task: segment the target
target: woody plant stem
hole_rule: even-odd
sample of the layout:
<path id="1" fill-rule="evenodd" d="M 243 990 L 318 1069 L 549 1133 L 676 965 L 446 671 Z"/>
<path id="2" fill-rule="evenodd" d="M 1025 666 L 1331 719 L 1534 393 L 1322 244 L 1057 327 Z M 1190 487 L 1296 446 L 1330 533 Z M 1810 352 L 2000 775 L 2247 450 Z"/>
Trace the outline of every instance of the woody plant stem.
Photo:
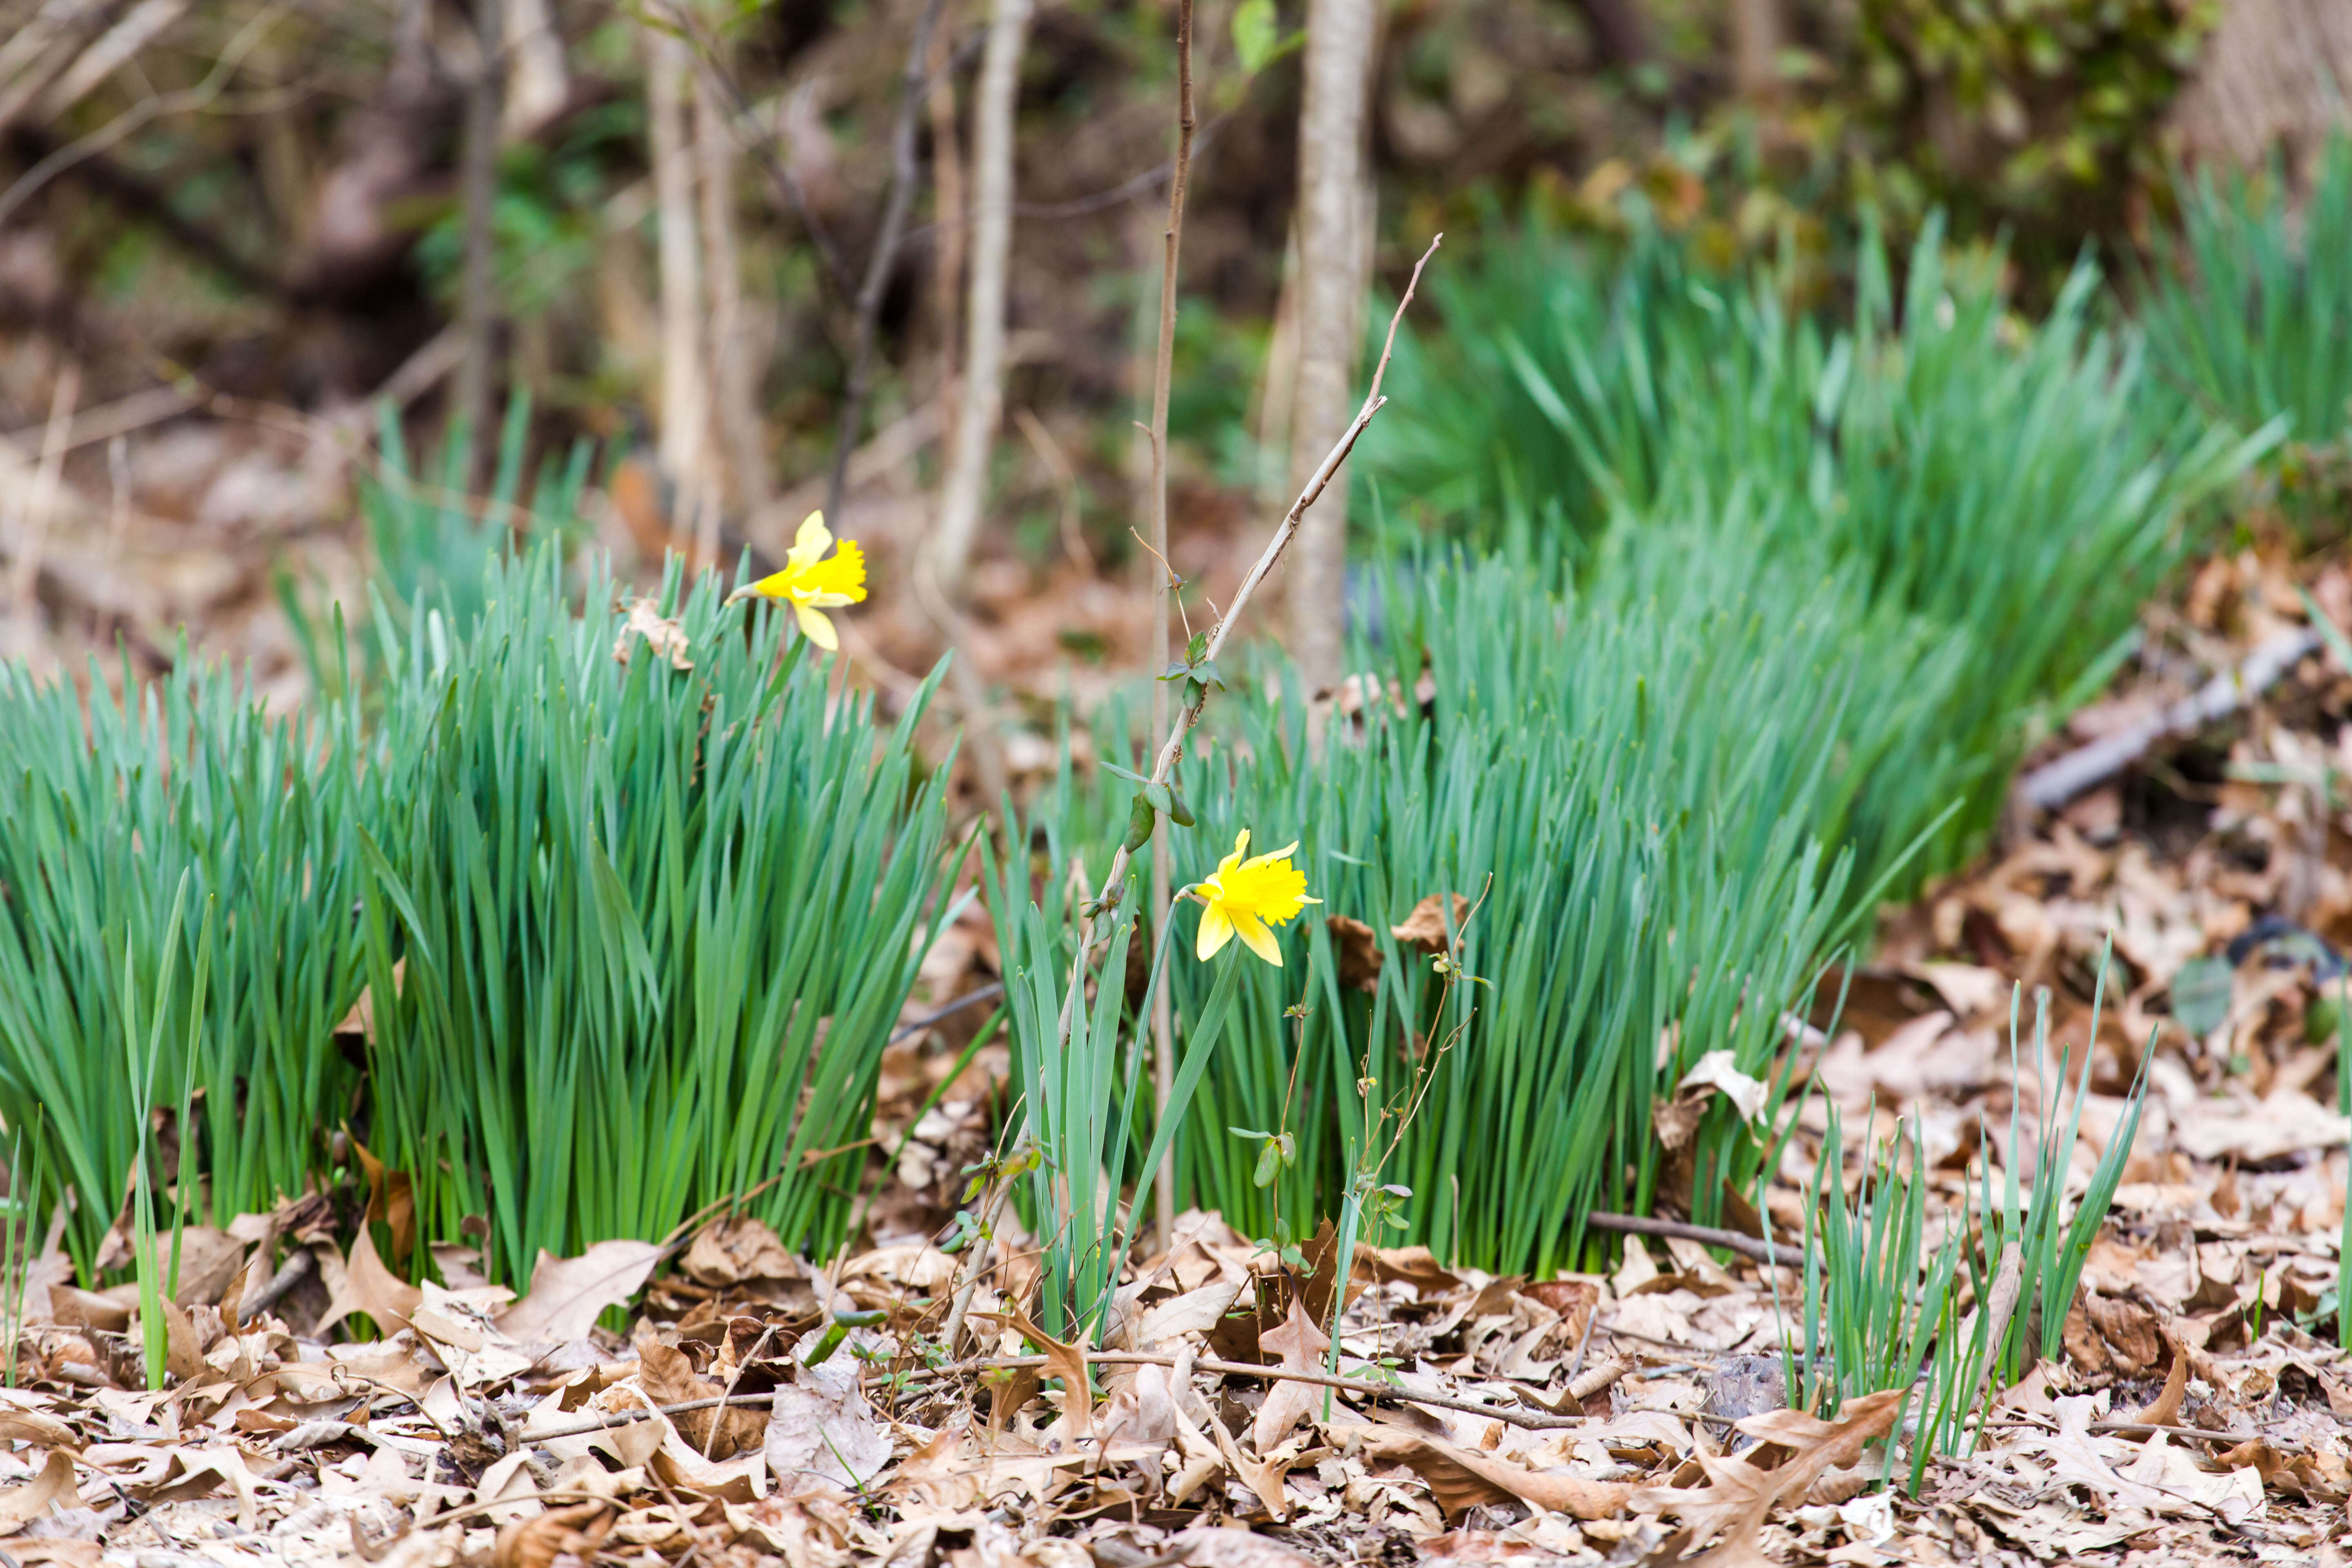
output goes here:
<path id="1" fill-rule="evenodd" d="M 1381 391 L 1398 326 L 1412 300 L 1423 268 L 1443 241 L 1439 234 L 1418 261 L 1391 318 L 1381 354 L 1364 400 L 1353 420 L 1322 460 L 1255 563 L 1210 634 L 1203 658 L 1214 661 L 1253 597 L 1296 536 L 1303 516 L 1323 492 L 1386 399 Z M 1059 1042 L 1066 1047 L 1072 1026 L 1071 1004 L 1084 993 L 1085 965 L 1096 938 L 1097 917 L 1114 913 L 1122 900 L 1131 852 L 1123 843 L 1112 858 L 1099 900 L 1080 909 L 1078 952 L 1058 1025 Z M 1150 775 L 1150 783 L 1165 785 L 1181 759 L 1186 739 L 1202 711 L 1210 689 L 1202 684 L 1192 700 L 1179 708 Z"/>
<path id="2" fill-rule="evenodd" d="M 1414 297 L 1423 268 L 1443 242 L 1440 233 L 1418 260 L 1391 321 L 1381 356 L 1359 412 L 1315 471 L 1274 532 L 1209 636 L 1203 658 L 1214 660 L 1243 613 L 1295 537 L 1301 520 L 1344 463 L 1361 434 L 1386 402 L 1381 388 L 1398 326 Z M 1080 904 L 1077 952 L 1057 1025 L 1058 1047 L 1066 1051 L 1074 1023 L 1073 1007 L 1085 992 L 1086 969 L 1101 917 L 1114 913 L 1122 900 L 1132 852 L 1123 841 L 1111 861 L 1099 898 Z M 1151 783 L 1165 785 L 1183 754 L 1184 742 L 1206 703 L 1209 688 L 1202 683 L 1193 698 L 1178 710 L 1149 777 Z M 976 1259 L 990 1249 L 985 1237 L 964 1256 L 976 1261 L 961 1270 L 943 1338 L 951 1353 L 985 1267 Z"/>
<path id="3" fill-rule="evenodd" d="M 1163 244 L 1158 343 L 1155 357 L 1150 435 L 1150 536 L 1153 575 L 1152 641 L 1146 674 L 1151 678 L 1151 732 L 1160 732 L 1168 723 L 1169 692 L 1160 676 L 1169 652 L 1172 574 L 1170 563 L 1167 449 L 1178 292 L 1178 261 L 1195 127 L 1192 49 L 1193 0 L 1179 0 L 1177 25 L 1178 90 L 1178 132 Z M 1154 1049 L 1154 1081 L 1159 1114 L 1165 1116 L 1174 1079 L 1171 1005 L 1167 987 L 1154 994 L 1150 1024 Z M 1171 1243 L 1175 1168 L 1171 1163 L 1159 1171 L 1155 1186 L 1158 1243 L 1163 1251 Z M 1165 834 L 1152 838 L 1151 908 L 1163 910 L 1169 907 L 1171 861 Z"/>

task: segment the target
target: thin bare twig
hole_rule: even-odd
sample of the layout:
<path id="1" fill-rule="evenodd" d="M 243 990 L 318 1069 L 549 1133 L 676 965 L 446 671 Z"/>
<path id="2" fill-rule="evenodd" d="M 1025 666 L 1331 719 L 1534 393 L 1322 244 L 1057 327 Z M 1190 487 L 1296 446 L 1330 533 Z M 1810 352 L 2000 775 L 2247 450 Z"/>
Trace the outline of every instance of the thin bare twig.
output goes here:
<path id="1" fill-rule="evenodd" d="M 1382 351 L 1366 396 L 1357 415 L 1312 474 L 1210 633 L 1203 657 L 1213 661 L 1221 654 L 1240 616 L 1296 536 L 1300 520 L 1324 491 L 1385 401 L 1381 389 L 1391 356 L 1396 330 L 1415 295 L 1420 276 L 1443 242 L 1439 234 L 1418 261 L 1391 319 Z M 1083 964 L 1093 942 L 1097 918 L 1117 910 L 1132 853 L 1122 845 L 1113 857 L 1097 906 L 1081 911 L 1081 940 L 1071 996 L 1083 993 Z M 1156 759 L 1150 781 L 1165 784 L 1182 754 L 1189 733 L 1198 721 L 1206 699 L 1205 691 L 1178 710 Z M 1066 997 L 1060 1027 L 1066 1046 L 1070 1021 Z"/>
<path id="2" fill-rule="evenodd" d="M 1150 721 L 1153 734 L 1166 730 L 1170 692 L 1166 682 L 1158 679 L 1167 656 L 1171 631 L 1167 452 L 1181 240 L 1195 127 L 1192 80 L 1192 0 L 1179 0 L 1177 25 L 1178 89 L 1177 140 L 1163 247 L 1158 342 L 1154 365 L 1150 484 L 1151 552 L 1160 569 L 1152 574 L 1152 643 L 1146 660 L 1146 678 L 1151 681 Z M 1175 1078 L 1171 1003 L 1168 986 L 1155 991 L 1150 1026 L 1153 1043 L 1154 1089 L 1159 1116 L 1165 1118 Z M 1171 1247 L 1175 1193 L 1173 1163 L 1163 1162 L 1154 1185 L 1156 1235 L 1160 1251 Z M 1167 834 L 1153 836 L 1150 908 L 1167 910 L 1171 873 Z"/>
<path id="3" fill-rule="evenodd" d="M 2193 734 L 2250 704 L 2308 655 L 2324 647 L 2325 638 L 2317 628 L 2308 626 L 2281 631 L 2253 648 L 2239 665 L 2216 674 L 2197 691 L 2134 723 L 2090 742 L 2039 767 L 2017 781 L 2017 797 L 2034 809 L 2052 811 L 2137 762 L 2158 742 L 2171 736 Z"/>
<path id="4" fill-rule="evenodd" d="M 901 95 L 891 139 L 892 177 L 880 230 L 856 299 L 854 343 L 838 430 L 829 466 L 824 511 L 828 518 L 840 518 L 849 454 L 856 442 L 868 388 L 873 348 L 883 296 L 900 246 L 918 179 L 916 149 L 919 114 L 927 95 L 929 41 L 945 0 L 929 0 L 919 14 L 906 58 Z"/>
<path id="5" fill-rule="evenodd" d="M 1686 1239 L 1733 1251 L 1769 1267 L 1778 1262 L 1771 1244 L 1740 1232 L 1667 1219 L 1600 1212 L 1587 1214 L 1587 1224 L 1599 1228 L 1623 1233 Z M 1782 1248 L 1779 1258 L 1790 1257 L 1790 1249 Z M 1801 1258 L 1801 1248 L 1795 1255 Z"/>

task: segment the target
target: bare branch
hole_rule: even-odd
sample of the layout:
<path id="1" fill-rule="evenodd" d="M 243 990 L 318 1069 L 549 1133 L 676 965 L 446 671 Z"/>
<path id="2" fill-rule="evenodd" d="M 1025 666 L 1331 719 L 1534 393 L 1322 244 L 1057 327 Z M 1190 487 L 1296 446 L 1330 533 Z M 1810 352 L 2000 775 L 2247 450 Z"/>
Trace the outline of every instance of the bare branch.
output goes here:
<path id="1" fill-rule="evenodd" d="M 1399 323 L 1414 298 L 1423 271 L 1442 243 L 1442 235 L 1436 236 L 1417 263 L 1390 323 L 1382 353 L 1358 415 L 1310 477 L 1210 634 L 1204 657 L 1217 658 L 1244 610 L 1297 534 L 1300 520 L 1319 497 L 1348 458 L 1359 437 L 1384 404 L 1381 387 Z M 1078 949 L 1058 1028 L 1066 1047 L 1072 1024 L 1071 1001 L 1084 994 L 1084 968 L 1094 942 L 1097 918 L 1114 911 L 1121 900 L 1131 853 L 1123 844 L 1115 854 L 1097 905 L 1081 910 Z M 1207 701 L 1205 689 L 1192 701 L 1179 709 L 1149 776 L 1153 784 L 1166 784 L 1181 758 L 1185 742 Z"/>
<path id="2" fill-rule="evenodd" d="M 1171 630 L 1167 454 L 1181 240 L 1195 128 L 1192 79 L 1192 0 L 1179 0 L 1177 25 L 1178 124 L 1162 257 L 1158 342 L 1154 365 L 1150 484 L 1151 553 L 1160 569 L 1152 574 L 1152 643 L 1146 660 L 1146 678 L 1151 680 L 1150 722 L 1155 734 L 1168 725 L 1168 684 L 1156 679 L 1167 658 Z M 1160 1115 L 1165 1117 L 1175 1074 L 1171 997 L 1166 986 L 1155 993 L 1150 1026 L 1154 1045 L 1154 1083 Z M 1155 1211 L 1158 1239 L 1163 1250 L 1173 1243 L 1174 1168 L 1164 1161 L 1155 1179 Z M 1159 833 L 1153 839 L 1150 907 L 1158 911 L 1168 908 L 1171 873 L 1167 835 Z"/>

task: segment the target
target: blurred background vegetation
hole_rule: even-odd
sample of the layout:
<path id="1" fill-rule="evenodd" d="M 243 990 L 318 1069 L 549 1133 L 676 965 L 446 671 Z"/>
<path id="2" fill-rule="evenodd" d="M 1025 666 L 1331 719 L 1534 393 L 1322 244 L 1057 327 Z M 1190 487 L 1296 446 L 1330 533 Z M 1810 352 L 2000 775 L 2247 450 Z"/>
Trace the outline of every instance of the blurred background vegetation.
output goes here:
<path id="1" fill-rule="evenodd" d="M 471 398 L 486 425 L 521 393 L 524 491 L 590 452 L 583 516 L 651 574 L 684 484 L 716 497 L 727 542 L 774 547 L 821 497 L 859 337 L 858 291 L 882 242 L 902 98 L 912 114 L 913 204 L 875 292 L 871 386 L 857 412 L 842 531 L 869 539 L 886 584 L 919 547 L 951 423 L 970 242 L 982 0 L 786 0 L 638 7 L 586 0 L 500 0 L 487 311 L 465 304 L 467 116 L 484 78 L 479 8 L 445 0 L 5 0 L 0 46 L 0 463 L 9 491 L 10 650 L 59 658 L 128 633 L 137 658 L 160 668 L 173 623 L 257 666 L 263 690 L 290 699 L 305 668 L 268 583 L 285 574 L 350 601 L 370 549 L 359 481 L 415 468 L 379 430 L 431 453 Z M 1486 382 L 1509 378 L 1495 323 L 1526 311 L 1531 343 L 1617 319 L 1667 334 L 1691 310 L 1746 308 L 1748 264 L 1767 268 L 1756 309 L 1845 313 L 1875 246 L 1901 270 L 1932 223 L 1947 247 L 1986 258 L 2006 306 L 2038 317 L 2087 255 L 2132 292 L 2173 239 L 2195 181 L 2263 170 L 2252 196 L 2308 187 L 2352 30 L 2310 0 L 1403 0 L 1377 6 L 1367 131 L 1368 283 L 1392 291 L 1432 231 L 1446 230 L 1442 334 Z M 1133 618 L 1099 595 L 1065 595 L 1042 616 L 1023 607 L 1060 571 L 1127 590 L 1139 581 L 1150 360 L 1174 92 L 1171 0 L 1061 0 L 1037 8 L 1020 64 L 1003 418 L 966 598 L 981 614 L 972 651 L 992 678 L 1032 683 L 1042 666 L 1139 658 Z M 1213 584 L 1228 533 L 1282 500 L 1297 349 L 1297 182 L 1304 0 L 1203 0 L 1195 29 L 1200 132 L 1184 245 L 1170 426 L 1178 572 Z M 685 475 L 665 415 L 660 178 L 647 78 L 665 41 L 686 45 L 685 147 L 700 227 L 711 439 Z M 1464 476 L 1369 451 L 1352 520 L 1493 502 Z M 866 652 L 877 668 L 922 669 L 940 637 L 924 616 L 877 611 Z M 931 18 L 919 103 L 904 93 L 909 40 Z M 1439 426 L 1472 410 L 1427 403 L 1411 420 Z M 44 436 L 63 417 L 64 448 L 44 468 Z M 1648 482 L 1609 454 L 1614 483 Z"/>

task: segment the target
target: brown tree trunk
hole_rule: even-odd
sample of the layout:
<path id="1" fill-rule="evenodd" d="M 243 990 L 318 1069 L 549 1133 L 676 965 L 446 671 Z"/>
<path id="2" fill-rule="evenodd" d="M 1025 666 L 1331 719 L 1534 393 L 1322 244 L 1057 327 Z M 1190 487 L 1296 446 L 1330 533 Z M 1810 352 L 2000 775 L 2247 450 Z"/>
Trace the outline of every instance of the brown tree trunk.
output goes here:
<path id="1" fill-rule="evenodd" d="M 502 0 L 475 0 L 478 60 L 467 97 L 462 174 L 465 239 L 460 305 L 464 346 L 453 399 L 451 425 L 473 442 L 469 482 L 477 483 L 487 468 L 492 439 L 488 430 L 497 313 L 493 223 L 505 56 Z"/>
<path id="2" fill-rule="evenodd" d="M 686 117 L 691 63 L 689 45 L 669 31 L 648 28 L 644 32 L 648 47 L 648 124 L 657 212 L 662 366 L 659 451 L 661 465 L 676 489 L 668 523 L 672 534 L 697 535 L 710 500 L 705 477 L 709 418 L 708 389 L 703 375 L 703 295 L 695 195 L 695 166 Z"/>
<path id="3" fill-rule="evenodd" d="M 1738 98 L 1750 104 L 1764 103 L 1776 96 L 1779 83 L 1777 59 L 1785 37 L 1780 0 L 1731 0 L 1730 12 L 1734 83 Z"/>
<path id="4" fill-rule="evenodd" d="M 2191 156 L 2255 163 L 2280 146 L 2299 164 L 2315 154 L 2329 129 L 2348 124 L 2347 103 L 2352 100 L 2352 5 L 2343 0 L 2233 0 L 2221 10 L 2220 26 L 2209 42 L 2194 79 L 2175 104 L 2171 115 Z"/>
<path id="5" fill-rule="evenodd" d="M 1014 121 L 1021 62 L 1034 0 L 995 0 L 975 99 L 972 168 L 973 201 L 963 378 L 929 563 L 937 584 L 949 595 L 957 595 L 985 503 L 987 472 L 1002 413 L 1006 304 L 1014 183 Z"/>
<path id="6" fill-rule="evenodd" d="M 702 231 L 709 290 L 708 363 L 713 369 L 717 434 L 724 449 L 729 487 L 740 515 L 748 519 L 766 506 L 771 491 L 757 404 L 760 367 L 741 287 L 741 268 L 735 212 L 737 163 L 736 148 L 722 110 L 708 86 L 699 86 L 696 97 L 696 142 L 699 165 Z M 715 537 L 698 543 L 715 552 Z"/>
<path id="7" fill-rule="evenodd" d="M 1291 437 L 1292 489 L 1302 489 L 1357 411 L 1351 384 L 1358 358 L 1363 285 L 1365 127 L 1372 62 L 1375 7 L 1371 0 L 1309 0 L 1299 159 L 1299 357 Z M 1310 691 L 1337 682 L 1345 648 L 1346 491 L 1343 484 L 1335 486 L 1307 516 L 1293 547 L 1288 584 L 1290 648 Z"/>
<path id="8" fill-rule="evenodd" d="M 1594 36 L 1597 50 L 1605 65 L 1621 69 L 1648 62 L 1654 51 L 1648 21 L 1640 0 L 1576 0 Z"/>

